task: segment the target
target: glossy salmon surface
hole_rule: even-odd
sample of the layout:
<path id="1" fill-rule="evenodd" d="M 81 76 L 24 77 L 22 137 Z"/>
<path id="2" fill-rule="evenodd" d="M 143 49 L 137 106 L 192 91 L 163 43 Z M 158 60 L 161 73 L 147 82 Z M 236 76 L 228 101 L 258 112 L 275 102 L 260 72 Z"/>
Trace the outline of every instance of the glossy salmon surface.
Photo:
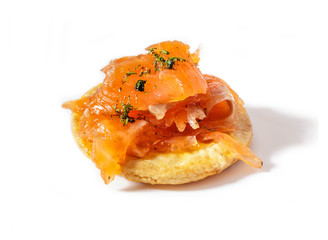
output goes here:
<path id="1" fill-rule="evenodd" d="M 226 133 L 235 129 L 238 116 L 237 105 L 243 102 L 238 96 L 224 81 L 214 76 L 202 74 L 197 66 L 199 59 L 199 50 L 191 55 L 188 45 L 177 41 L 167 41 L 147 47 L 145 53 L 137 56 L 125 57 L 111 61 L 109 65 L 102 69 L 106 76 L 103 83 L 93 95 L 64 103 L 63 107 L 81 115 L 79 136 L 85 140 L 92 142 L 92 158 L 96 165 L 101 171 L 102 178 L 107 183 L 114 179 L 115 175 L 120 173 L 121 167 L 124 163 L 127 155 L 141 158 L 151 152 L 163 153 L 167 152 L 186 151 L 197 147 L 202 142 L 221 141 L 232 148 L 237 156 L 250 165 L 258 167 L 259 161 L 249 148 L 237 143 Z"/>

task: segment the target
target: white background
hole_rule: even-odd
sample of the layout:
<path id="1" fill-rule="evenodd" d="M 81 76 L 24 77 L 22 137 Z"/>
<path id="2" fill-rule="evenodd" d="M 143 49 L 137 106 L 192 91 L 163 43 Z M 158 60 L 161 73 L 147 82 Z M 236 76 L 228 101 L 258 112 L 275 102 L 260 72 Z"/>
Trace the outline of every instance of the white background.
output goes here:
<path id="1" fill-rule="evenodd" d="M 0 171 L 0 239 L 232 239 L 327 239 L 327 176 L 328 158 L 324 151 L 323 133 L 320 152 L 319 133 L 327 129 L 323 123 L 327 121 L 326 90 L 328 58 L 327 43 L 327 1 L 144 1 L 91 1 L 87 4 L 83 1 L 1 1 L 0 6 L 0 105 L 1 162 Z M 251 148 L 264 162 L 263 169 L 257 170 L 239 162 L 221 174 L 196 183 L 178 186 L 151 186 L 130 182 L 119 177 L 110 185 L 104 185 L 94 164 L 80 152 L 73 139 L 70 129 L 70 112 L 61 108 L 63 101 L 77 98 L 90 88 L 103 80 L 104 76 L 99 70 L 114 58 L 142 53 L 148 45 L 162 41 L 178 39 L 191 45 L 192 51 L 201 46 L 200 70 L 204 73 L 217 75 L 227 81 L 245 101 L 253 124 L 254 136 Z"/>

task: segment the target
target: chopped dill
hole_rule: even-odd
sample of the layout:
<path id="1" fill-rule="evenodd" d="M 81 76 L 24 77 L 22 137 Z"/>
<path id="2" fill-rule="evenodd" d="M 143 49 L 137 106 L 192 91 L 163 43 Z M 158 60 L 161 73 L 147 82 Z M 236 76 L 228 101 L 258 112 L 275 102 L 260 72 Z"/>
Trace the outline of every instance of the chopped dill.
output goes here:
<path id="1" fill-rule="evenodd" d="M 141 66 L 139 63 L 133 70 L 135 71 L 139 66 Z"/>
<path id="2" fill-rule="evenodd" d="M 120 120 L 123 124 L 123 126 L 126 126 L 129 122 L 132 123 L 136 120 L 128 115 L 131 110 L 133 110 L 133 106 L 129 103 L 125 104 L 126 103 L 122 102 L 121 101 L 122 109 L 119 109 L 117 105 L 114 105 L 113 108 L 117 116 L 119 116 Z"/>
<path id="3" fill-rule="evenodd" d="M 138 73 L 129 71 L 127 72 L 126 72 L 125 76 L 128 77 L 131 75 L 136 74 Z"/>
<path id="4" fill-rule="evenodd" d="M 145 80 L 138 80 L 135 86 L 135 90 L 139 91 L 144 92 L 144 90 L 145 86 L 144 86 L 146 82 Z"/>
<path id="5" fill-rule="evenodd" d="M 172 58 L 168 58 L 165 63 L 166 63 L 166 68 L 168 69 L 172 69 L 176 61 L 182 62 L 186 60 L 185 59 L 177 57 L 170 57 Z"/>

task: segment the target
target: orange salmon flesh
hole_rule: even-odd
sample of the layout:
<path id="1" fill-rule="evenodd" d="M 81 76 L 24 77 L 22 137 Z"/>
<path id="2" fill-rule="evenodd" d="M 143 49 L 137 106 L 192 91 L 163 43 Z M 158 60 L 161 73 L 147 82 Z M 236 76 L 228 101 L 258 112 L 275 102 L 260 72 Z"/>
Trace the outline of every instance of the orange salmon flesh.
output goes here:
<path id="1" fill-rule="evenodd" d="M 202 74 L 198 67 L 199 57 L 199 50 L 192 54 L 189 50 L 189 46 L 179 41 L 167 41 L 147 47 L 145 54 L 117 59 L 112 61 L 102 69 L 106 76 L 102 84 L 93 95 L 64 103 L 63 107 L 81 115 L 79 130 L 79 136 L 85 140 L 92 142 L 92 159 L 100 170 L 103 180 L 107 183 L 114 179 L 115 175 L 119 174 L 127 156 L 142 157 L 151 152 L 161 153 L 185 151 L 198 147 L 199 143 L 216 142 L 224 142 L 225 146 L 230 146 L 236 156 L 251 166 L 259 168 L 261 162 L 249 148 L 237 142 L 226 133 L 236 129 L 236 121 L 238 117 L 237 104 L 243 103 L 238 95 L 221 79 L 210 75 Z"/>

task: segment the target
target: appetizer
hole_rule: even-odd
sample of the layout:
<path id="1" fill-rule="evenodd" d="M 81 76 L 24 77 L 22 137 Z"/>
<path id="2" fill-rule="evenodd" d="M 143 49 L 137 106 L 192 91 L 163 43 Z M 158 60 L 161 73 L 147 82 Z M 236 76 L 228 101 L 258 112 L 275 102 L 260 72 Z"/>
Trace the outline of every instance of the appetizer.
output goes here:
<path id="1" fill-rule="evenodd" d="M 181 184 L 199 180 L 218 173 L 239 160 L 255 168 L 262 168 L 262 162 L 248 147 L 252 137 L 252 126 L 242 100 L 230 87 L 226 82 L 215 76 L 203 74 L 197 66 L 200 59 L 198 50 L 194 53 L 190 53 L 188 45 L 178 41 L 166 41 L 146 47 L 146 53 L 112 60 L 108 65 L 102 69 L 106 76 L 103 82 L 90 90 L 79 99 L 64 103 L 63 107 L 72 110 L 72 129 L 74 137 L 81 150 L 90 158 L 100 170 L 101 176 L 105 183 L 111 182 L 117 174 L 133 181 L 154 184 Z"/>

